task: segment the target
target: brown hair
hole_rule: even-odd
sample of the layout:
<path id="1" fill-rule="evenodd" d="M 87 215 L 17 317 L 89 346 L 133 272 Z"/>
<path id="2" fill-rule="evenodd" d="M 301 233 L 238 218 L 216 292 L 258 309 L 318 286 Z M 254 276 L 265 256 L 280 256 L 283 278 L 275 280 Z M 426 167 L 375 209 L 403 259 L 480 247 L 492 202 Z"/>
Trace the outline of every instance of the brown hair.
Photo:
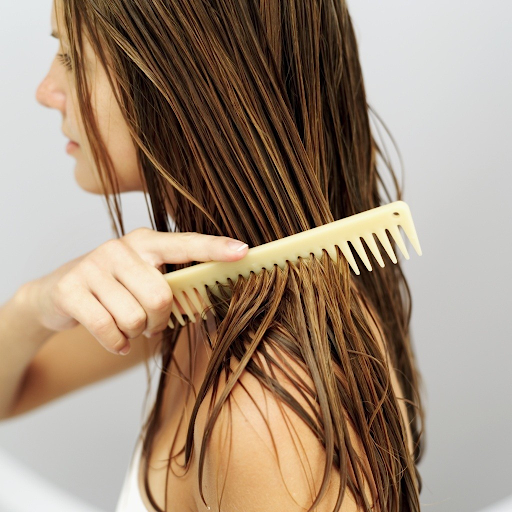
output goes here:
<path id="1" fill-rule="evenodd" d="M 305 2 L 266 0 L 64 0 L 63 4 L 80 109 L 108 200 L 113 199 L 120 230 L 124 234 L 111 164 L 92 115 L 85 72 L 80 65 L 83 29 L 106 70 L 138 149 L 140 167 L 151 202 L 153 227 L 160 231 L 171 231 L 167 215 L 172 204 L 176 231 L 223 235 L 245 241 L 252 247 L 383 205 L 378 189 L 378 180 L 392 200 L 377 170 L 377 155 L 381 156 L 394 180 L 397 200 L 403 197 L 393 170 L 372 135 L 358 48 L 345 0 L 314 0 Z M 424 448 L 424 413 L 419 392 L 421 382 L 410 340 L 411 294 L 399 263 L 380 267 L 368 251 L 374 271 L 368 272 L 354 250 L 361 274 L 356 277 L 339 249 L 337 262 L 325 254 L 269 269 L 209 291 L 215 314 L 216 333 L 212 338 L 204 322 L 200 326 L 213 354 L 192 414 L 185 448 L 187 468 L 191 458 L 193 425 L 202 397 L 230 367 L 230 361 L 249 357 L 243 371 L 251 374 L 299 415 L 323 442 L 329 464 L 344 471 L 351 463 L 357 480 L 342 478 L 340 497 L 348 487 L 364 511 L 371 508 L 362 490 L 361 463 L 355 456 L 347 432 L 346 415 L 354 425 L 363 446 L 377 490 L 380 511 L 420 511 L 419 494 L 423 483 L 416 467 Z M 315 388 L 307 392 L 322 413 L 314 418 L 300 407 L 271 375 L 263 374 L 256 355 L 286 374 L 298 389 L 304 388 L 265 348 L 274 348 L 300 364 L 309 373 Z M 154 507 L 160 510 L 148 492 L 147 457 L 155 434 L 166 380 L 181 327 L 166 330 L 161 349 L 162 368 L 156 401 L 148 420 L 144 442 L 146 489 Z M 414 447 L 413 457 L 408 451 L 405 425 L 392 387 L 385 353 L 381 350 L 362 310 L 364 302 L 375 313 L 405 398 Z M 209 433 L 234 384 L 227 385 L 205 428 Z M 165 265 L 166 273 L 190 265 Z M 360 297 L 351 291 L 356 281 Z M 201 449 L 200 476 L 205 456 Z M 326 490 L 323 486 L 314 507 Z"/>

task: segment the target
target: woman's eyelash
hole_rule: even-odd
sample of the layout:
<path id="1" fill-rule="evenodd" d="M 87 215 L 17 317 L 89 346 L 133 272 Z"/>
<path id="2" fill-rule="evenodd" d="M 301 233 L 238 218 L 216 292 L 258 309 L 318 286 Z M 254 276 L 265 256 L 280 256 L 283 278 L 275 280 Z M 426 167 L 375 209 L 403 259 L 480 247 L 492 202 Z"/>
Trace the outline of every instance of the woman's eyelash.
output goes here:
<path id="1" fill-rule="evenodd" d="M 69 70 L 73 69 L 72 68 L 72 64 L 68 54 L 57 54 L 57 56 L 63 65 Z"/>

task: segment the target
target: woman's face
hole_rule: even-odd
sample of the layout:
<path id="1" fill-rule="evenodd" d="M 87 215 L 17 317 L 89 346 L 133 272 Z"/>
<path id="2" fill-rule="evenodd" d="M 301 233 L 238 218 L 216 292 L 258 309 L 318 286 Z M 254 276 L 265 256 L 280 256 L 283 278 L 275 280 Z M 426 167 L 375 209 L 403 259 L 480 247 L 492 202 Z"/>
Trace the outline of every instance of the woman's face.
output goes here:
<path id="1" fill-rule="evenodd" d="M 119 187 L 119 192 L 128 191 L 143 190 L 137 164 L 136 149 L 107 78 L 106 73 L 96 56 L 86 36 L 84 42 L 85 57 L 83 63 L 91 89 L 91 103 L 102 139 L 112 160 Z M 56 55 L 48 73 L 37 88 L 36 95 L 37 101 L 44 106 L 59 110 L 63 116 L 62 130 L 66 137 L 78 144 L 67 151 L 76 159 L 75 178 L 80 187 L 89 192 L 99 194 L 103 193 L 97 169 L 93 159 L 78 108 L 76 91 L 73 82 L 72 73 Z M 59 54 L 69 54 L 69 44 L 57 30 L 57 15 L 60 26 L 64 26 L 61 9 L 60 0 L 56 0 L 52 8 L 51 19 L 51 30 L 60 40 Z"/>

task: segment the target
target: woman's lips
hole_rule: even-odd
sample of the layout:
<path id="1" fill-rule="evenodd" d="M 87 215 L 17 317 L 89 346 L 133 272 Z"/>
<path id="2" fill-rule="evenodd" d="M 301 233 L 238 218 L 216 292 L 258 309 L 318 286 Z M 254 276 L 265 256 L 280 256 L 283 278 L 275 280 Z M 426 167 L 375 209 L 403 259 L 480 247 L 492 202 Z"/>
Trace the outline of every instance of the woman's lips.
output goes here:
<path id="1" fill-rule="evenodd" d="M 69 141 L 67 144 L 66 148 L 66 152 L 69 153 L 70 153 L 79 148 L 79 144 L 73 141 Z"/>

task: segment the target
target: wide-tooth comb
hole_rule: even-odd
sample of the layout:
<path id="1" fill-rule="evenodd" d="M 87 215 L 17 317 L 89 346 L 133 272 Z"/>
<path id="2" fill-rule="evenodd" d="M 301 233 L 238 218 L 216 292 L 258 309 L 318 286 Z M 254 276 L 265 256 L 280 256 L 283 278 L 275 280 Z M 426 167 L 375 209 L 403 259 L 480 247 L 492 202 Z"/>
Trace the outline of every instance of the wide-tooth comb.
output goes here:
<path id="1" fill-rule="evenodd" d="M 192 322 L 196 322 L 195 314 L 187 300 L 187 296 L 205 321 L 207 316 L 203 311 L 205 305 L 210 308 L 211 304 L 208 298 L 205 286 L 212 287 L 219 283 L 227 283 L 229 278 L 235 282 L 239 275 L 248 278 L 251 272 L 258 273 L 263 269 L 272 269 L 275 264 L 283 270 L 286 260 L 296 262 L 299 257 L 308 258 L 312 252 L 319 259 L 325 249 L 333 260 L 337 257 L 336 246 L 340 248 L 355 273 L 359 276 L 360 272 L 348 243 L 352 244 L 368 270 L 373 270 L 360 238 L 364 240 L 381 267 L 385 265 L 373 235 L 376 235 L 393 263 L 398 263 L 386 232 L 387 229 L 408 261 L 409 255 L 397 226 L 401 226 L 418 254 L 422 255 L 420 246 L 409 207 L 404 201 L 396 201 L 324 225 L 258 246 L 249 249 L 246 256 L 240 260 L 232 262 L 205 262 L 171 272 L 164 275 L 173 293 L 174 299 L 171 311 L 183 327 L 186 323 L 178 308 L 177 300 Z M 169 327 L 174 328 L 174 323 L 169 319 Z M 203 305 L 196 293 L 205 301 Z"/>

